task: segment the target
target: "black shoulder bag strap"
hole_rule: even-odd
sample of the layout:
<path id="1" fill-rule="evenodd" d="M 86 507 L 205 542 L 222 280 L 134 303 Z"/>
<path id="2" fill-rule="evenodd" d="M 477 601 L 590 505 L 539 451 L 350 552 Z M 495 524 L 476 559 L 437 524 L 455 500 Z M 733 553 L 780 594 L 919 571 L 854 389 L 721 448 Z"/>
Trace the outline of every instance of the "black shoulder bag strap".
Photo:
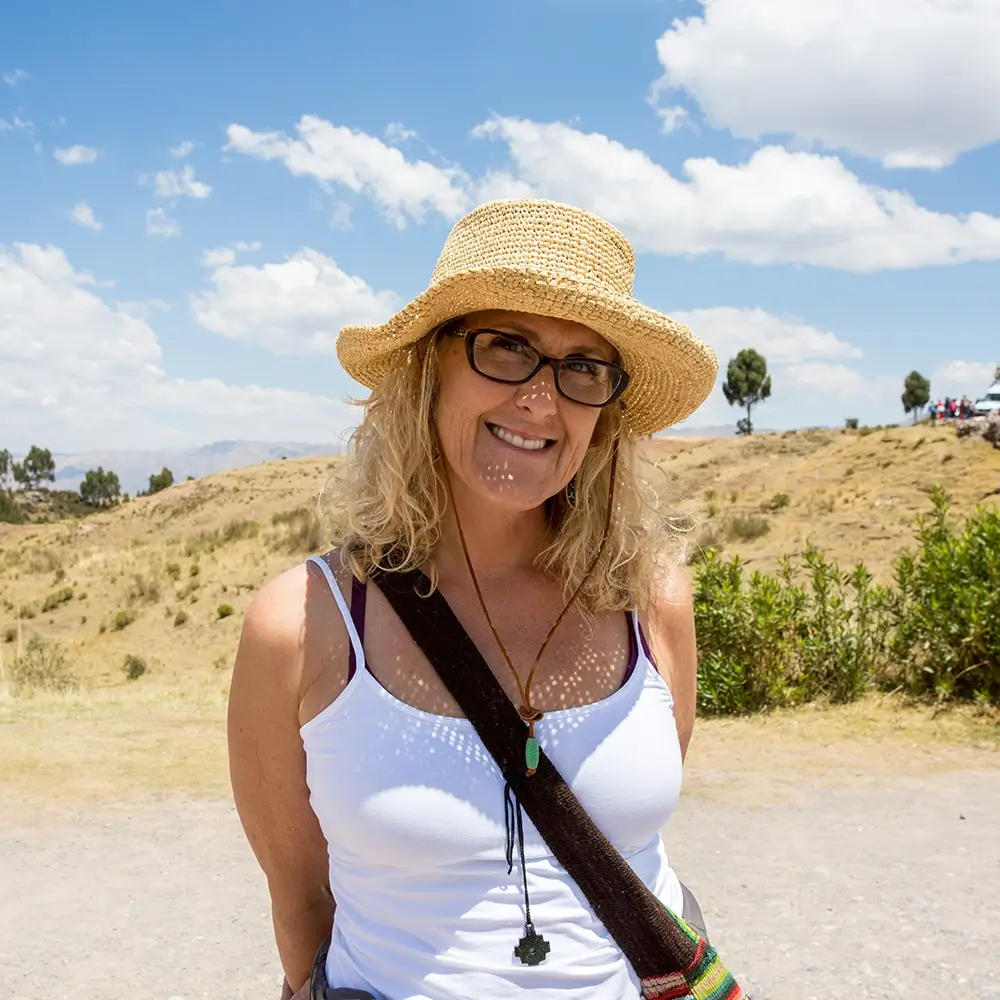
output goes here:
<path id="1" fill-rule="evenodd" d="M 733 981 L 733 992 L 707 993 L 685 987 L 694 974 L 700 979 L 721 964 L 713 949 L 676 919 L 650 891 L 589 817 L 566 782 L 543 752 L 535 775 L 526 776 L 524 760 L 525 726 L 509 698 L 440 592 L 424 597 L 431 584 L 420 572 L 379 573 L 372 578 L 469 720 L 553 854 L 576 883 L 643 983 L 643 997 L 677 998 L 707 996 L 738 1000 L 745 995 Z"/>

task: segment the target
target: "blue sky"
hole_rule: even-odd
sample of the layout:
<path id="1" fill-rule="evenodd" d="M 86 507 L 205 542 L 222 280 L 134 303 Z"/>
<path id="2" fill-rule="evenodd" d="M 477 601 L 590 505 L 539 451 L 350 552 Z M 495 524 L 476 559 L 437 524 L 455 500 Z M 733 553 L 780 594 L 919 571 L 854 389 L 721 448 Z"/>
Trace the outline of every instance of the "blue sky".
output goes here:
<path id="1" fill-rule="evenodd" d="M 590 207 L 623 229 L 639 250 L 636 291 L 642 300 L 683 320 L 718 350 L 722 366 L 742 346 L 757 346 L 771 362 L 775 392 L 757 419 L 769 427 L 899 421 L 902 377 L 914 367 L 931 377 L 935 393 L 983 393 L 1000 354 L 994 316 L 1000 251 L 1000 9 L 993 0 L 770 0 L 673 3 L 665 0 L 509 0 L 505 3 L 301 2 L 290 4 L 178 0 L 170 5 L 6 0 L 0 20 L 0 445 L 18 451 L 35 442 L 63 452 L 95 447 L 183 447 L 223 439 L 333 441 L 358 415 L 345 399 L 358 390 L 337 366 L 333 345 L 344 322 L 379 321 L 424 288 L 449 227 L 462 212 L 491 197 L 532 193 Z M 728 424 L 737 418 L 718 390 L 689 424 Z"/>

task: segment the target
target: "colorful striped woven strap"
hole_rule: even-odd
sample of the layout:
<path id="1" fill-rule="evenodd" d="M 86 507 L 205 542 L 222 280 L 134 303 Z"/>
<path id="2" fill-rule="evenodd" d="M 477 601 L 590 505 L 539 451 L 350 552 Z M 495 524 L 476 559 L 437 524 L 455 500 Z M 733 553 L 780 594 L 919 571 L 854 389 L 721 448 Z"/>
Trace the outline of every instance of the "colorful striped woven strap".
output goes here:
<path id="1" fill-rule="evenodd" d="M 705 940 L 700 940 L 695 959 L 684 973 L 677 972 L 664 976 L 647 977 L 641 981 L 643 1000 L 749 1000 L 743 990 L 737 983 L 714 949 Z M 682 920 L 671 913 L 679 926 L 698 937 Z"/>

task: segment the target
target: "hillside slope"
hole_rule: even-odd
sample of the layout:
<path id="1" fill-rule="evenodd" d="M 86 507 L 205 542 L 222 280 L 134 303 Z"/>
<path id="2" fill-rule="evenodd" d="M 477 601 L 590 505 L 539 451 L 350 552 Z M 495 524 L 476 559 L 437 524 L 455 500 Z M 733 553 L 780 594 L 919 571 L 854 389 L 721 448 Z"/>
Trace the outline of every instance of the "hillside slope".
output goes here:
<path id="1" fill-rule="evenodd" d="M 144 658 L 152 675 L 169 683 L 182 678 L 224 688 L 246 605 L 260 584 L 325 545 L 326 537 L 314 516 L 315 499 L 335 464 L 333 459 L 305 458 L 261 464 L 178 484 L 165 491 L 86 518 L 49 524 L 0 526 L 0 656 L 9 663 L 19 643 L 36 634 L 62 640 L 79 674 L 98 684 L 126 684 L 121 666 L 129 653 Z M 979 440 L 958 440 L 950 430 L 919 427 L 870 432 L 807 431 L 757 436 L 749 439 L 659 439 L 646 445 L 649 472 L 664 498 L 695 515 L 692 550 L 706 540 L 762 569 L 774 568 L 780 555 L 798 553 L 808 540 L 846 565 L 862 559 L 882 579 L 890 578 L 892 558 L 910 542 L 915 515 L 928 508 L 927 489 L 938 482 L 951 493 L 957 517 L 1000 500 L 1000 452 Z M 234 613 L 220 618 L 222 604 L 230 605 Z"/>

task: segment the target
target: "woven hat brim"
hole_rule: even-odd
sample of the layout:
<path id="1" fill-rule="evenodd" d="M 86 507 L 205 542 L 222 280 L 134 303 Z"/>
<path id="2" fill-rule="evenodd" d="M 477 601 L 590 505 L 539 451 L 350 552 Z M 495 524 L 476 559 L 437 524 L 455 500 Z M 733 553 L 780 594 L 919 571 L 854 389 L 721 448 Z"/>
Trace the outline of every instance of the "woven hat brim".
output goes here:
<path id="1" fill-rule="evenodd" d="M 686 419 L 704 402 L 715 384 L 719 364 L 713 351 L 683 325 L 631 298 L 609 294 L 606 286 L 597 288 L 572 280 L 517 270 L 495 268 L 454 274 L 434 284 L 383 324 L 346 326 L 337 339 L 338 358 L 349 375 L 368 388 L 375 388 L 403 359 L 407 350 L 441 324 L 460 316 L 487 310 L 521 311 L 578 322 L 594 330 L 615 346 L 632 379 L 622 399 L 627 429 L 636 437 L 654 433 Z"/>

